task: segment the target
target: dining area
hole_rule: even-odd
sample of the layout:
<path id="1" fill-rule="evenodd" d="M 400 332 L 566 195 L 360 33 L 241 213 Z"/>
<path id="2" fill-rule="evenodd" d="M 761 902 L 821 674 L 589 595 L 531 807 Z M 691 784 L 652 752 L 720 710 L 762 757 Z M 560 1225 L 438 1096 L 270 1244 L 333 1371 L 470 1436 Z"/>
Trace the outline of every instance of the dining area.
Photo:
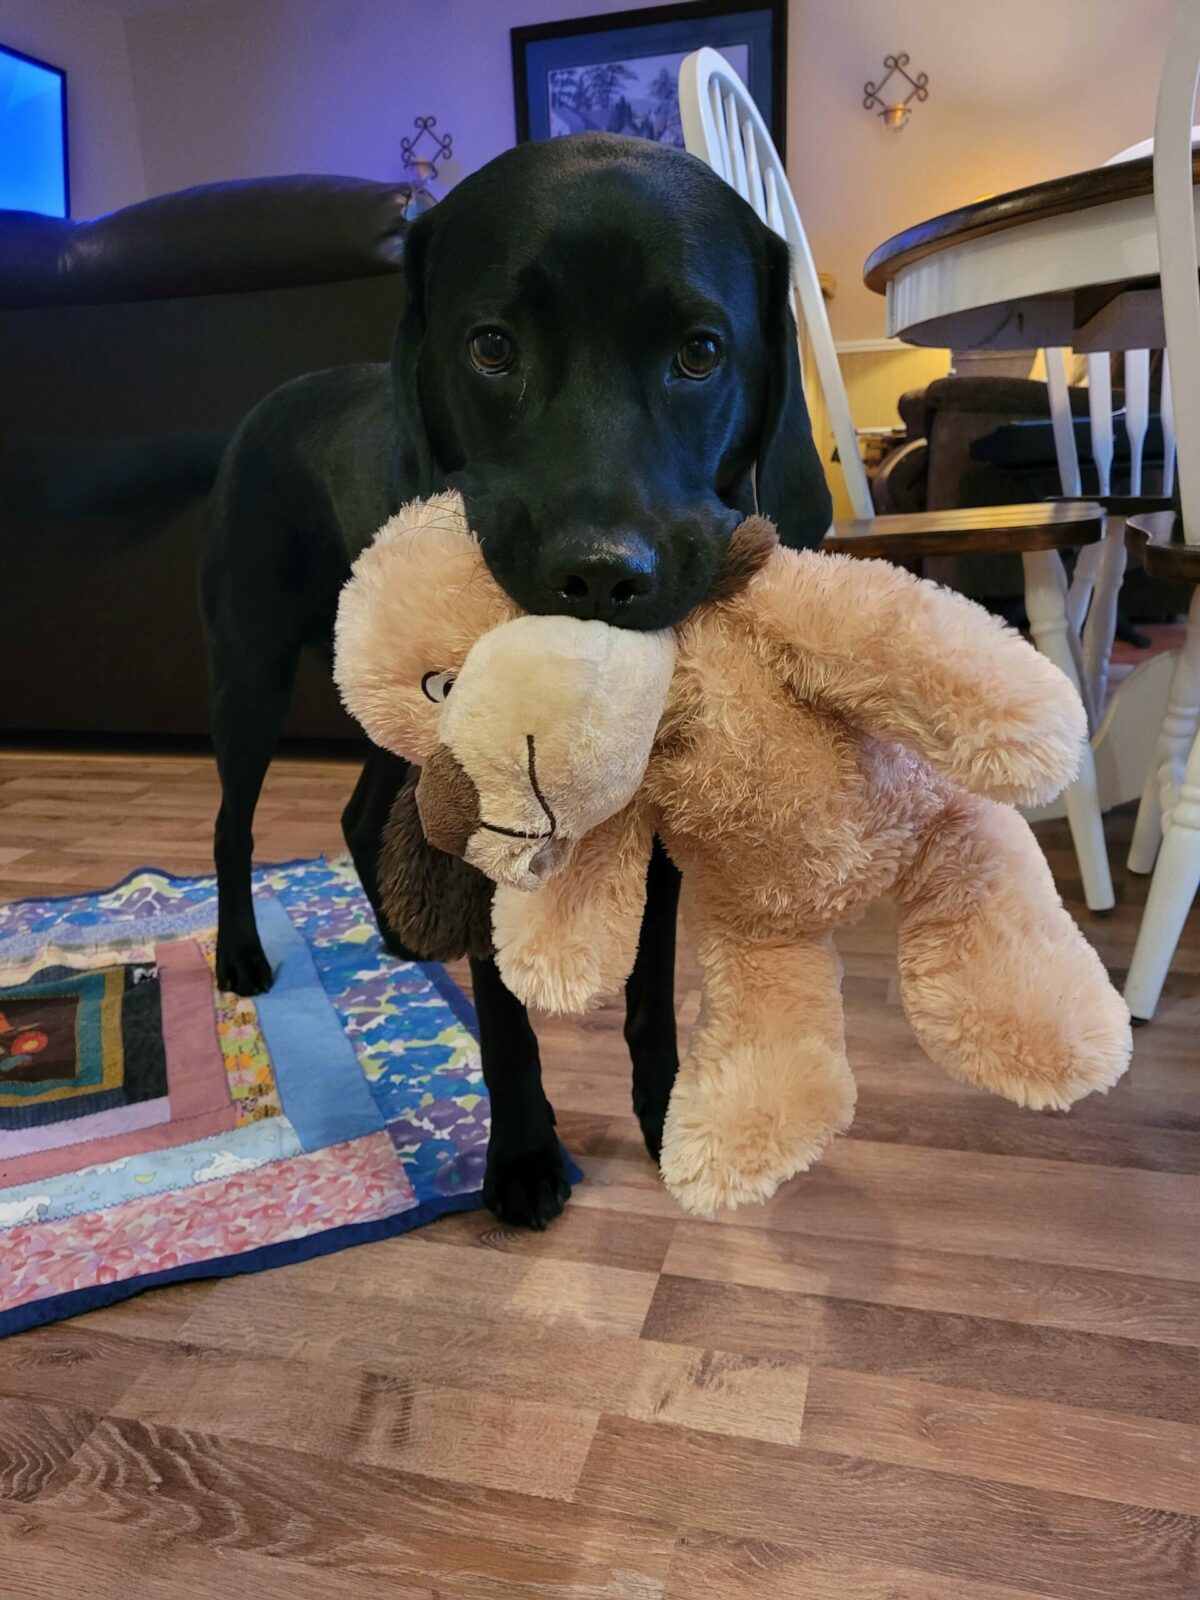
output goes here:
<path id="1" fill-rule="evenodd" d="M 755 102 L 715 51 L 702 51 L 681 69 L 680 102 L 689 148 L 710 162 L 789 242 L 806 383 L 827 415 L 850 517 L 836 519 L 823 548 L 862 557 L 885 557 L 932 576 L 969 571 L 983 558 L 1019 560 L 1023 602 L 1015 619 L 1079 689 L 1091 733 L 1076 780 L 1055 803 L 1028 812 L 1033 822 L 1066 817 L 1089 928 L 1121 907 L 1121 922 L 1137 921 L 1123 986 L 1135 1024 L 1153 1020 L 1166 987 L 1169 1004 L 1195 1004 L 1199 982 L 1195 934 L 1184 936 L 1200 883 L 1200 381 L 1200 296 L 1197 275 L 1195 182 L 1200 179 L 1200 130 L 1192 120 L 1200 57 L 1200 4 L 1183 0 L 1166 52 L 1153 136 L 1118 152 L 1101 165 L 1005 192 L 914 222 L 873 249 L 862 270 L 864 286 L 885 300 L 887 339 L 914 349 L 951 351 L 956 365 L 975 357 L 1027 356 L 1043 379 L 1058 492 L 1031 502 L 882 513 L 862 456 L 866 431 L 856 427 L 829 320 L 827 296 L 792 190 Z M 1134 569 L 1180 611 L 1137 661 L 1119 647 L 1124 588 Z"/>
<path id="2" fill-rule="evenodd" d="M 1066 806 L 1090 912 L 1104 914 L 1117 903 L 1105 845 L 1103 816 L 1117 806 L 1138 803 L 1125 871 L 1151 880 L 1124 989 L 1135 1022 L 1152 1020 L 1200 884 L 1200 512 L 1200 300 L 1197 290 L 1194 184 L 1200 173 L 1193 109 L 1200 56 L 1200 7 L 1183 4 L 1167 51 L 1153 137 L 1120 153 L 1102 167 L 1018 190 L 916 225 L 876 248 L 864 267 L 864 282 L 886 297 L 888 333 L 914 344 L 989 351 L 1035 347 L 1042 351 L 1064 504 L 1080 504 L 1084 488 L 1065 382 L 1069 354 L 1086 357 L 1092 473 L 1087 492 L 1105 514 L 1101 538 L 1078 549 L 1069 582 L 1061 551 L 1024 554 L 1028 619 L 1034 639 L 1078 684 L 1090 719 L 1092 744 Z M 1150 579 L 1189 585 L 1193 596 L 1181 646 L 1125 671 L 1110 666 L 1122 583 L 1131 552 Z M 1158 354 L 1155 404 L 1161 439 L 1158 482 L 1143 476 L 1143 456 L 1152 415 L 1151 352 Z M 1125 432 L 1129 477 L 1123 493 L 1113 494 L 1115 429 Z M 1124 405 L 1114 412 L 1110 357 L 1123 366 Z"/>

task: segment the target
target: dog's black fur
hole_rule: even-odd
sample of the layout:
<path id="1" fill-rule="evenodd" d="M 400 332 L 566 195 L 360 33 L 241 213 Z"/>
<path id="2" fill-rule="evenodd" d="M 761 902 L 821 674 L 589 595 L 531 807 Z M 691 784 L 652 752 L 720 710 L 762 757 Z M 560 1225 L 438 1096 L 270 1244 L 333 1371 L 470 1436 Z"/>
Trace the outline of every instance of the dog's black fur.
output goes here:
<path id="1" fill-rule="evenodd" d="M 253 815 L 303 646 L 329 651 L 339 589 L 355 556 L 400 503 L 447 486 L 461 488 L 490 571 L 525 610 L 602 618 L 635 629 L 675 625 L 706 595 L 733 527 L 757 506 L 776 521 L 785 544 L 815 546 L 829 524 L 830 502 L 801 390 L 786 248 L 704 164 L 678 151 L 611 136 L 593 135 L 517 147 L 469 178 L 410 228 L 405 247 L 406 304 L 391 366 L 355 366 L 313 374 L 277 390 L 246 419 L 225 456 L 215 489 L 202 587 L 214 693 L 214 741 L 223 790 L 214 843 L 220 896 L 218 979 L 247 995 L 268 987 L 272 976 L 255 929 L 250 890 Z M 529 1019 L 488 960 L 471 963 L 493 1122 L 484 1198 L 503 1220 L 543 1227 L 569 1195 Z M 626 1036 L 632 1056 L 634 1102 L 649 1148 L 656 1156 L 677 1060 L 672 996 L 678 875 L 656 846 L 638 958 L 627 988 Z M 403 762 L 373 749 L 342 819 L 345 837 L 378 916 L 377 856 L 383 827 L 406 770 Z"/>

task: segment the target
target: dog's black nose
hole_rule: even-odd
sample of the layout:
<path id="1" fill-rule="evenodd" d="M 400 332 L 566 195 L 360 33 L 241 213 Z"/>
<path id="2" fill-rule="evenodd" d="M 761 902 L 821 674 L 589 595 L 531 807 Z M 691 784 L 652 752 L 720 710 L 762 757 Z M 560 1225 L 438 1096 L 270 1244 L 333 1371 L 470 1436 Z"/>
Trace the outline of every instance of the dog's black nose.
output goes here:
<path id="1" fill-rule="evenodd" d="M 644 603 L 654 595 L 658 584 L 658 555 L 652 546 L 638 535 L 630 534 L 604 538 L 574 539 L 553 545 L 545 552 L 541 566 L 543 582 L 554 598 L 554 611 L 580 618 L 601 620 L 611 623 L 632 622 Z"/>

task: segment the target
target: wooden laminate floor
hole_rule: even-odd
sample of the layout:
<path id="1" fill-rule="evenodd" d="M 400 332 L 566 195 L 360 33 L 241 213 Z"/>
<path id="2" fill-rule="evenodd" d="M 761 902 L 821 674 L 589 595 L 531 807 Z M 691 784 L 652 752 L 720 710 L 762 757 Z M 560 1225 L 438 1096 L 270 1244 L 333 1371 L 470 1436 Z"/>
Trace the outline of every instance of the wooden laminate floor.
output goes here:
<path id="1" fill-rule="evenodd" d="M 681 1217 L 642 1152 L 631 1113 L 619 1009 L 539 1029 L 562 1132 L 588 1173 L 563 1218 L 541 1237 L 507 1231 L 483 1214 L 451 1218 L 410 1237 L 243 1279 L 181 1286 L 0 1344 L 0 1594 L 7 1600 L 551 1600 L 1032 1600 L 1196 1600 L 1200 1587 L 1200 915 L 1193 917 L 1155 1024 L 1137 1033 L 1134 1070 L 1114 1093 L 1064 1116 L 1028 1114 L 948 1081 L 914 1047 L 897 1004 L 890 919 L 882 910 L 843 936 L 850 1040 L 861 1096 L 853 1133 L 770 1205 L 712 1224 Z M 100 887 L 147 860 L 182 873 L 205 870 L 216 787 L 203 760 L 0 755 L 0 896 Z M 337 818 L 353 772 L 337 764 L 282 762 L 272 771 L 256 831 L 262 860 L 339 849 Z M 1120 866 L 1130 819 L 1109 825 L 1121 904 L 1113 917 L 1084 922 L 1120 982 L 1145 889 Z M 1042 835 L 1071 906 L 1081 897 L 1063 826 Z M 681 959 L 678 1006 L 685 1025 L 697 1011 L 694 970 Z"/>

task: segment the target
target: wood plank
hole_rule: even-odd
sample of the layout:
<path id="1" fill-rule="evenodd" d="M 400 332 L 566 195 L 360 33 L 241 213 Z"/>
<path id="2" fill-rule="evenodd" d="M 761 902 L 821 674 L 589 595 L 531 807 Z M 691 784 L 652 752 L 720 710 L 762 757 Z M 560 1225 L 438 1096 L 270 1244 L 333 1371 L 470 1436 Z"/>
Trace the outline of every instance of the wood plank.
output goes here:
<path id="1" fill-rule="evenodd" d="M 483 1595 L 541 1596 L 548 1600 L 592 1600 L 598 1595 L 656 1596 L 661 1590 L 674 1541 L 671 1530 L 637 1514 L 617 1517 L 570 1503 L 428 1479 L 383 1468 L 327 1462 L 310 1454 L 274 1449 L 121 1419 L 102 1422 L 41 1491 L 36 1513 L 128 1531 L 160 1548 L 195 1547 L 269 1554 L 293 1563 L 356 1574 L 364 1597 L 381 1581 L 427 1581 L 438 1596 L 477 1600 Z"/>
<path id="2" fill-rule="evenodd" d="M 484 1211 L 458 1213 L 439 1220 L 428 1231 L 429 1241 L 461 1248 L 482 1249 L 526 1257 L 563 1259 L 638 1272 L 657 1273 L 661 1268 L 677 1226 L 671 1218 L 653 1219 L 608 1209 L 602 1212 L 569 1205 L 554 1227 L 542 1232 L 506 1226 Z M 585 1155 L 578 1140 L 570 1138 L 570 1124 L 560 1115 L 559 1130 L 574 1155 Z M 606 1134 L 610 1124 L 604 1119 Z"/>
<path id="3" fill-rule="evenodd" d="M 289 1287 L 295 1292 L 334 1295 L 350 1292 L 383 1302 L 379 1313 L 398 1318 L 406 1307 L 445 1315 L 448 1322 L 524 1320 L 533 1317 L 550 1322 L 638 1333 L 655 1289 L 656 1274 L 546 1257 L 534 1258 L 492 1251 L 469 1251 L 415 1234 L 301 1262 L 288 1268 Z M 258 1275 L 229 1280 L 220 1286 L 221 1303 L 265 1304 L 273 1297 L 275 1278 Z"/>
<path id="4" fill-rule="evenodd" d="M 1193 1349 L 997 1321 L 673 1278 L 664 1274 L 646 1320 L 645 1337 L 687 1344 L 701 1336 L 721 1348 L 749 1353 L 782 1352 L 809 1363 L 978 1390 L 1014 1398 L 1041 1400 L 1179 1422 L 1200 1423 L 1200 1353 Z"/>
<path id="5" fill-rule="evenodd" d="M 1078 1409 L 1045 1401 L 1033 1403 L 903 1379 L 819 1368 L 812 1371 L 802 1442 L 813 1449 L 1043 1489 L 1200 1516 L 1200 1427 L 1146 1418 Z"/>
<path id="6" fill-rule="evenodd" d="M 792 1449 L 607 1418 L 600 1425 L 577 1495 L 578 1502 L 613 1515 L 676 1516 L 684 1523 L 740 1538 L 795 1541 L 835 1554 L 935 1572 L 947 1578 L 1010 1584 L 1079 1600 L 1190 1600 L 1200 1584 L 1200 1527 L 1192 1517 L 1157 1513 L 1066 1494 L 1024 1489 L 805 1449 Z"/>
<path id="7" fill-rule="evenodd" d="M 528 1373 L 524 1395 L 495 1395 L 484 1382 L 468 1388 L 434 1387 L 435 1377 L 420 1368 L 409 1373 L 365 1371 L 348 1363 L 290 1361 L 185 1349 L 170 1364 L 156 1363 L 121 1397 L 112 1414 L 228 1439 L 308 1451 L 327 1458 L 360 1461 L 495 1487 L 518 1486 L 527 1493 L 565 1499 L 573 1489 L 594 1431 L 597 1413 L 525 1396 L 537 1394 L 536 1372 Z M 357 1311 L 377 1318 L 386 1313 L 385 1305 L 359 1306 Z"/>
<path id="8" fill-rule="evenodd" d="M 95 1427 L 95 1418 L 86 1411 L 40 1404 L 22 1399 L 0 1398 L 0 1502 L 27 1502 L 35 1500 L 50 1479 L 74 1454 Z"/>
<path id="9" fill-rule="evenodd" d="M 1114 1167 L 1200 1175 L 1200 1096 L 1193 1114 L 1174 1118 L 1169 1126 L 1136 1122 L 1134 1104 L 1126 1103 L 1118 1115 L 1106 1115 L 1088 1100 L 1067 1113 L 1032 1113 L 993 1096 L 978 1097 L 879 1092 L 861 1093 L 849 1139 Z"/>
<path id="10" fill-rule="evenodd" d="M 889 1240 L 897 1247 L 959 1251 L 1200 1282 L 1200 1178 L 1184 1175 L 877 1143 L 844 1139 L 836 1142 L 818 1164 L 782 1190 L 770 1204 L 733 1213 L 730 1223 L 853 1238 Z"/>
<path id="11" fill-rule="evenodd" d="M 572 1328 L 533 1317 L 520 1326 L 456 1321 L 413 1308 L 396 1322 L 383 1302 L 341 1295 L 335 1297 L 276 1293 L 268 1304 L 214 1298 L 186 1326 L 187 1343 L 168 1372 L 156 1371 L 122 1398 L 120 1414 L 270 1443 L 326 1449 L 331 1454 L 356 1454 L 335 1425 L 326 1438 L 320 1420 L 290 1432 L 291 1393 L 312 1393 L 315 1413 L 328 1409 L 323 1394 L 342 1386 L 340 1374 L 365 1369 L 373 1385 L 386 1376 L 415 1390 L 438 1387 L 513 1400 L 532 1399 L 572 1410 L 676 1421 L 695 1428 L 785 1442 L 798 1442 L 803 1415 L 807 1367 L 785 1354 L 750 1355 Z M 246 1393 L 226 1399 L 225 1364 L 247 1360 L 241 1351 L 265 1357 L 261 1377 L 231 1386 Z M 364 1426 L 371 1407 L 363 1396 L 344 1399 L 345 1427 Z M 193 1384 L 212 1390 L 212 1411 L 194 1403 Z M 282 1388 L 281 1421 L 272 1420 L 271 1394 Z M 190 1366 L 207 1367 L 198 1379 L 190 1376 Z"/>
<path id="12" fill-rule="evenodd" d="M 1200 1286 L 1140 1276 L 926 1250 L 896 1249 L 886 1242 L 847 1240 L 753 1228 L 715 1228 L 692 1220 L 677 1227 L 662 1270 L 672 1275 L 760 1288 L 987 1318 L 1200 1348 Z"/>
<path id="13" fill-rule="evenodd" d="M 384 1379 L 373 1382 L 366 1439 L 355 1453 L 358 1460 L 425 1476 L 497 1489 L 519 1489 L 524 1495 L 569 1500 L 576 1486 L 596 1428 L 599 1415 L 533 1400 L 524 1401 L 495 1396 L 478 1390 L 414 1389 L 405 1381 Z"/>
<path id="14" fill-rule="evenodd" d="M 155 1344 L 141 1337 L 122 1338 L 75 1322 L 0 1340 L 0 1396 L 71 1406 L 100 1414 L 108 1411 L 147 1368 L 164 1359 Z"/>
<path id="15" fill-rule="evenodd" d="M 877 1562 L 801 1544 L 757 1539 L 737 1539 L 703 1530 L 689 1531 L 681 1537 L 670 1568 L 665 1600 L 695 1600 L 699 1597 L 753 1596 L 755 1600 L 878 1600 L 1056 1600 L 1047 1590 L 1020 1590 L 998 1583 L 943 1576 L 898 1566 L 893 1559 Z"/>
<path id="16" fill-rule="evenodd" d="M 173 1539 L 167 1551 L 124 1529 L 48 1515 L 35 1507 L 17 1510 L 0 1505 L 0 1569 L 20 1573 L 19 1600 L 60 1600 L 79 1589 L 80 1572 L 86 1572 L 86 1600 L 128 1600 L 131 1593 L 144 1600 L 228 1600 L 231 1595 L 243 1594 L 262 1600 L 365 1600 L 361 1576 L 278 1559 L 269 1555 L 228 1550 L 219 1546 L 194 1547 Z M 370 1592 L 390 1600 L 440 1600 L 451 1591 L 389 1576 Z"/>

